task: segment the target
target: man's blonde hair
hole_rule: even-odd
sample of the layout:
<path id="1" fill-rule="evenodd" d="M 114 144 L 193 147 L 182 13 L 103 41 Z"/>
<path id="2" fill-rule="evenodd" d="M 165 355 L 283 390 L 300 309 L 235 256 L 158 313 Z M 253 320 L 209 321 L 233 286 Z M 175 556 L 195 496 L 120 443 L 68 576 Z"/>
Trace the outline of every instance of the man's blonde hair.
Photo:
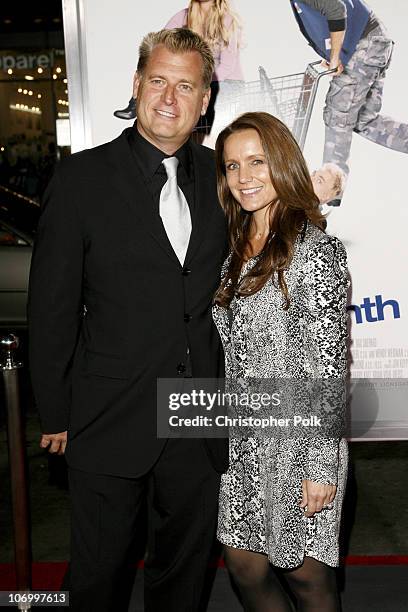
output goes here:
<path id="1" fill-rule="evenodd" d="M 214 60 L 213 55 L 209 46 L 198 34 L 186 28 L 175 28 L 167 30 L 161 30 L 157 32 L 151 32 L 144 37 L 139 48 L 139 58 L 137 68 L 138 73 L 142 75 L 154 48 L 159 45 L 164 45 L 166 49 L 174 53 L 183 53 L 195 51 L 199 53 L 202 59 L 203 65 L 203 72 L 202 77 L 204 89 L 208 89 L 210 86 L 214 69 Z"/>

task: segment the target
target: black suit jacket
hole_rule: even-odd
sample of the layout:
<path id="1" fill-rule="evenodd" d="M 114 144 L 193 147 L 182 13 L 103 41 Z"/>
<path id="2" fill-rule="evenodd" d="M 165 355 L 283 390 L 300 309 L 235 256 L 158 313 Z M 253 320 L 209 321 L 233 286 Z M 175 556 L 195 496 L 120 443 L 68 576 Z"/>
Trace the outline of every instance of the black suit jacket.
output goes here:
<path id="1" fill-rule="evenodd" d="M 71 467 L 88 471 L 133 477 L 144 473 L 156 462 L 165 442 L 156 435 L 156 382 L 158 377 L 170 378 L 184 375 L 187 344 L 190 350 L 193 377 L 215 377 L 219 375 L 222 356 L 218 334 L 211 318 L 211 300 L 220 278 L 220 267 L 226 251 L 226 222 L 217 198 L 213 151 L 192 143 L 195 183 L 195 205 L 192 212 L 192 232 L 184 267 L 179 262 L 170 244 L 149 192 L 134 162 L 125 130 L 120 137 L 107 144 L 75 154 L 60 164 L 46 192 L 32 263 L 29 298 L 30 366 L 34 391 L 44 434 L 69 430 L 66 458 Z M 225 440 L 205 440 L 206 447 L 215 468 L 222 472 L 227 466 L 227 445 Z"/>

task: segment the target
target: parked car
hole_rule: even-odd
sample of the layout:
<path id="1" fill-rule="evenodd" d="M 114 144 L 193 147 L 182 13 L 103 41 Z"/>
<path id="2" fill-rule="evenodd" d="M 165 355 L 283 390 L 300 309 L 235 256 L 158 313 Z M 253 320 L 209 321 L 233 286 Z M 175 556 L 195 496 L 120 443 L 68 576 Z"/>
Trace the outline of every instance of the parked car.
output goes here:
<path id="1" fill-rule="evenodd" d="M 26 327 L 27 323 L 26 309 L 29 273 L 33 243 L 33 236 L 26 233 L 0 217 L 0 328 L 7 330 L 12 330 L 16 328 Z"/>

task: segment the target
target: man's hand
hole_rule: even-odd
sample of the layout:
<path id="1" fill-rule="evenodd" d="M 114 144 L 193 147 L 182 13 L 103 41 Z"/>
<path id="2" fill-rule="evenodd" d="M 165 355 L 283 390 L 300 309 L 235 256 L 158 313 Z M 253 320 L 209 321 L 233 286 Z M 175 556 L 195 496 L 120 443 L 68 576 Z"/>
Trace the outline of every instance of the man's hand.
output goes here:
<path id="1" fill-rule="evenodd" d="M 336 76 L 340 74 L 344 71 L 344 67 L 340 59 L 332 59 L 329 64 L 326 60 L 322 60 L 321 64 L 322 68 L 329 70 L 330 69 L 336 70 L 336 72 L 332 74 L 334 75 L 332 76 Z"/>
<path id="2" fill-rule="evenodd" d="M 40 447 L 45 449 L 45 448 L 49 447 L 49 452 L 55 454 L 55 453 L 60 455 L 64 454 L 67 442 L 67 431 L 51 434 L 42 434 L 40 442 Z"/>
<path id="3" fill-rule="evenodd" d="M 333 73 L 334 77 L 340 74 L 344 71 L 344 67 L 340 59 L 338 58 L 332 58 L 330 61 L 329 68 L 332 69 L 336 69 L 336 73 Z"/>
<path id="4" fill-rule="evenodd" d="M 300 504 L 300 508 L 304 509 L 305 516 L 312 517 L 316 512 L 320 512 L 323 508 L 327 508 L 334 500 L 336 493 L 337 487 L 333 485 L 327 485 L 321 484 L 308 480 L 302 480 L 302 499 Z"/>

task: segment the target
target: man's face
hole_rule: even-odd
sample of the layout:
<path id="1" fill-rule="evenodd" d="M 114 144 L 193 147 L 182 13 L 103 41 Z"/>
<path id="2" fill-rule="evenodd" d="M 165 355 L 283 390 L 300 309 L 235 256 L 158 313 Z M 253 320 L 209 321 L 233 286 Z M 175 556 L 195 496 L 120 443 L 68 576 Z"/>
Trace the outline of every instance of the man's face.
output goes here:
<path id="1" fill-rule="evenodd" d="M 210 96 L 210 90 L 203 90 L 202 72 L 203 68 L 202 58 L 198 52 L 173 53 L 162 45 L 158 45 L 152 51 L 143 74 L 135 74 L 133 95 L 137 100 L 137 127 L 142 136 L 167 154 L 172 154 L 188 139 L 199 118 L 200 114 L 205 114 Z"/>
<path id="2" fill-rule="evenodd" d="M 318 198 L 321 204 L 326 203 L 338 197 L 334 186 L 335 178 L 330 170 L 326 168 L 321 168 L 316 170 L 311 174 L 311 178 L 313 186 L 314 191 Z"/>

